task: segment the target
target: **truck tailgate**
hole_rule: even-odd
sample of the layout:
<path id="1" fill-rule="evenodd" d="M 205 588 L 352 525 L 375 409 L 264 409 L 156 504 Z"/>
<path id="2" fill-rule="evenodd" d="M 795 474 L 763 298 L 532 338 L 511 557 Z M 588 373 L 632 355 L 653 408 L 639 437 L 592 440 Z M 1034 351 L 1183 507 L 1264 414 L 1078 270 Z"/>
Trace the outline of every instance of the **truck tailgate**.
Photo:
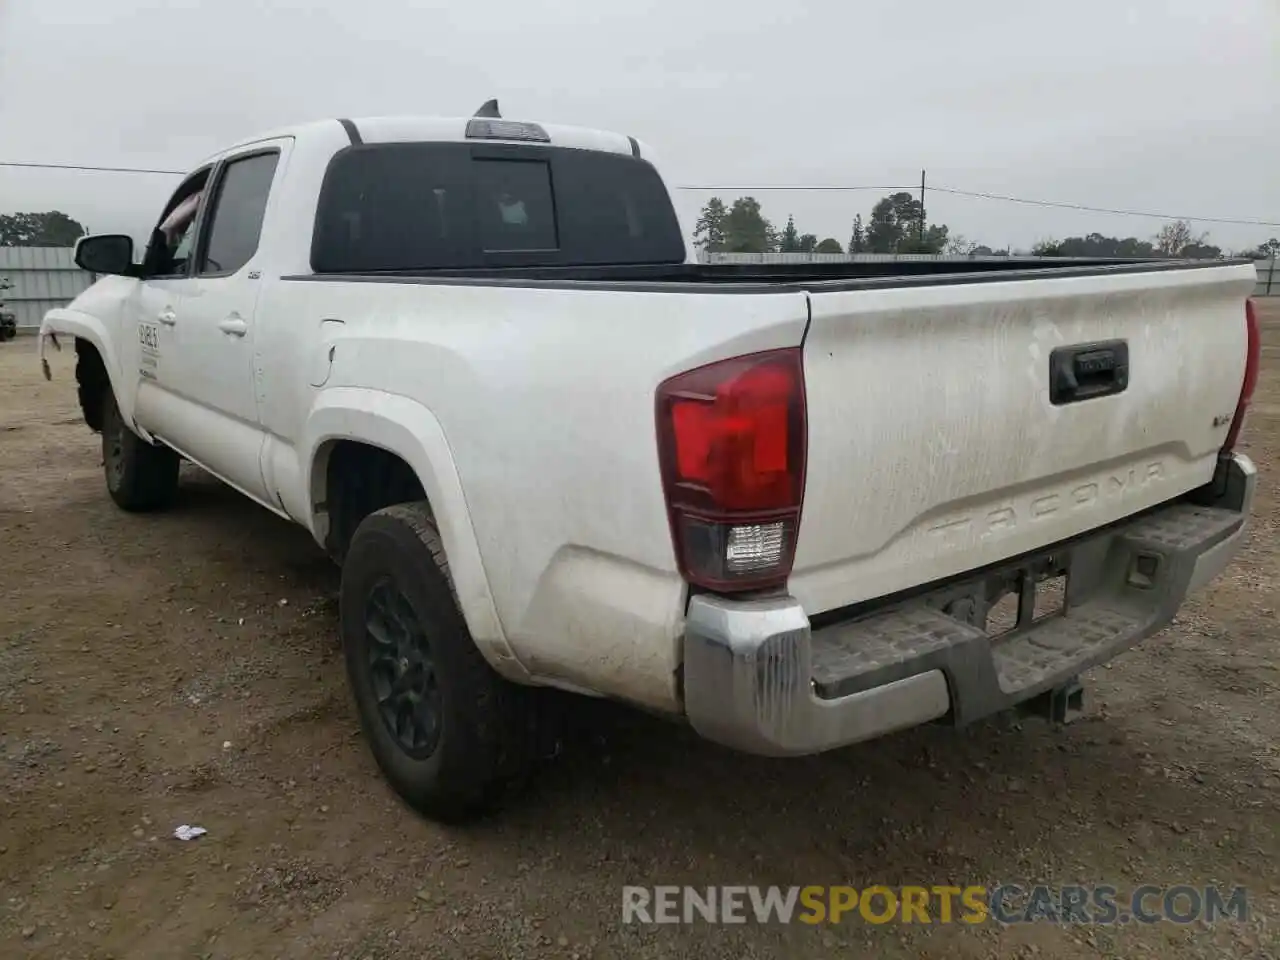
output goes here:
<path id="1" fill-rule="evenodd" d="M 1251 264 L 1201 267 L 1105 268 L 1083 275 L 915 284 L 810 290 L 811 320 L 804 346 L 808 452 L 803 508 L 790 589 L 811 614 L 890 594 L 1041 548 L 1156 505 L 1209 481 L 1237 403 L 1246 364 L 1244 301 L 1257 281 Z"/>

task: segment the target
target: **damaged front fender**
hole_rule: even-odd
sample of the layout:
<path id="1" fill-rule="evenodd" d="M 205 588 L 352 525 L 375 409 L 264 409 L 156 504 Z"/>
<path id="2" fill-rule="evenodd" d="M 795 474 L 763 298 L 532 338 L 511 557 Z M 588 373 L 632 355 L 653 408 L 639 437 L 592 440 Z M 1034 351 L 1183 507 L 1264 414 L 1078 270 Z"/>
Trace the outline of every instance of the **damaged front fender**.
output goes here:
<path id="1" fill-rule="evenodd" d="M 51 343 L 60 352 L 61 346 L 58 340 L 56 330 L 46 328 L 47 320 L 42 323 L 38 336 L 38 355 L 45 381 L 51 381 L 51 371 L 45 351 L 46 342 Z"/>

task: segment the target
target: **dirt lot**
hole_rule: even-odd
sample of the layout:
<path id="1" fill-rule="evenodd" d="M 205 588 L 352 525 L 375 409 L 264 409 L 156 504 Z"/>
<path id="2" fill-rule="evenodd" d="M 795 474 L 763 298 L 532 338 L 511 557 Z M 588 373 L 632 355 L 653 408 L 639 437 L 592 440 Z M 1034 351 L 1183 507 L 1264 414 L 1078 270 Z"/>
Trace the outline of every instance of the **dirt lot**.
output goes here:
<path id="1" fill-rule="evenodd" d="M 1275 464 L 1280 445 L 1280 300 L 1268 305 L 1264 375 L 1246 438 L 1264 479 L 1248 548 L 1227 575 L 1185 609 L 1174 627 L 1091 676 L 1091 716 L 1063 730 L 1002 717 L 963 732 L 930 727 L 812 760 L 772 762 L 738 756 L 700 742 L 684 730 L 611 706 L 583 703 L 562 750 L 529 798 L 497 820 L 463 830 L 439 828 L 410 814 L 384 786 L 358 734 L 336 642 L 336 573 L 301 529 L 291 528 L 198 472 L 187 473 L 179 507 L 150 519 L 121 514 L 106 498 L 96 441 L 76 411 L 71 350 L 55 356 L 53 383 L 41 379 L 30 338 L 0 348 L 0 956 L 209 958 L 640 957 L 1270 957 L 1280 955 L 1280 730 Z M 644 927 L 620 923 L 623 884 L 990 884 L 1241 884 L 1249 888 L 1250 921 L 1125 927 L 840 925 Z M 186 844 L 170 837 L 178 823 L 203 825 L 209 834 Z"/>

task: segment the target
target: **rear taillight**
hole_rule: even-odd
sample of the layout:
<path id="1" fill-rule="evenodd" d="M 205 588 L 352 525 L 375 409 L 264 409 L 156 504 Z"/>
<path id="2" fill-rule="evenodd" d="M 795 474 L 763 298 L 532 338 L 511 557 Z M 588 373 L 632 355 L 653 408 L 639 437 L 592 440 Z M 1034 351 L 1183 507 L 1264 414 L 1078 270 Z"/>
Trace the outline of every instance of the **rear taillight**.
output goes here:
<path id="1" fill-rule="evenodd" d="M 730 358 L 664 380 L 657 390 L 657 428 L 662 476 L 676 554 L 683 576 L 692 584 L 722 592 L 760 589 L 785 583 L 791 569 L 803 493 L 806 452 L 806 419 L 801 348 L 790 348 Z"/>
<path id="2" fill-rule="evenodd" d="M 1258 379 L 1260 360 L 1260 338 L 1255 306 L 1251 298 L 1245 301 L 1245 315 L 1247 335 L 1247 350 L 1244 377 L 1237 407 L 1222 449 L 1223 454 L 1232 452 L 1238 440 Z"/>

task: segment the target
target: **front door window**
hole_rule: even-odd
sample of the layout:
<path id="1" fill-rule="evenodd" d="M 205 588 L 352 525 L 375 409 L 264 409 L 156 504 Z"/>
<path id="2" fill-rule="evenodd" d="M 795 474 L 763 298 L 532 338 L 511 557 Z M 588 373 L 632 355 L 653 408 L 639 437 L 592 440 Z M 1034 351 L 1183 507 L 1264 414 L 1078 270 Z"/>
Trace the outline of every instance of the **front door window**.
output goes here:
<path id="1" fill-rule="evenodd" d="M 159 228 L 164 244 L 164 273 L 185 273 L 187 262 L 194 244 L 196 216 L 204 190 L 200 190 L 185 199 L 164 219 Z"/>
<path id="2" fill-rule="evenodd" d="M 210 170 L 205 169 L 193 175 L 179 187 L 166 206 L 159 222 L 152 232 L 144 264 L 144 275 L 148 278 L 179 277 L 188 275 L 189 260 L 194 251 L 198 216 Z"/>

